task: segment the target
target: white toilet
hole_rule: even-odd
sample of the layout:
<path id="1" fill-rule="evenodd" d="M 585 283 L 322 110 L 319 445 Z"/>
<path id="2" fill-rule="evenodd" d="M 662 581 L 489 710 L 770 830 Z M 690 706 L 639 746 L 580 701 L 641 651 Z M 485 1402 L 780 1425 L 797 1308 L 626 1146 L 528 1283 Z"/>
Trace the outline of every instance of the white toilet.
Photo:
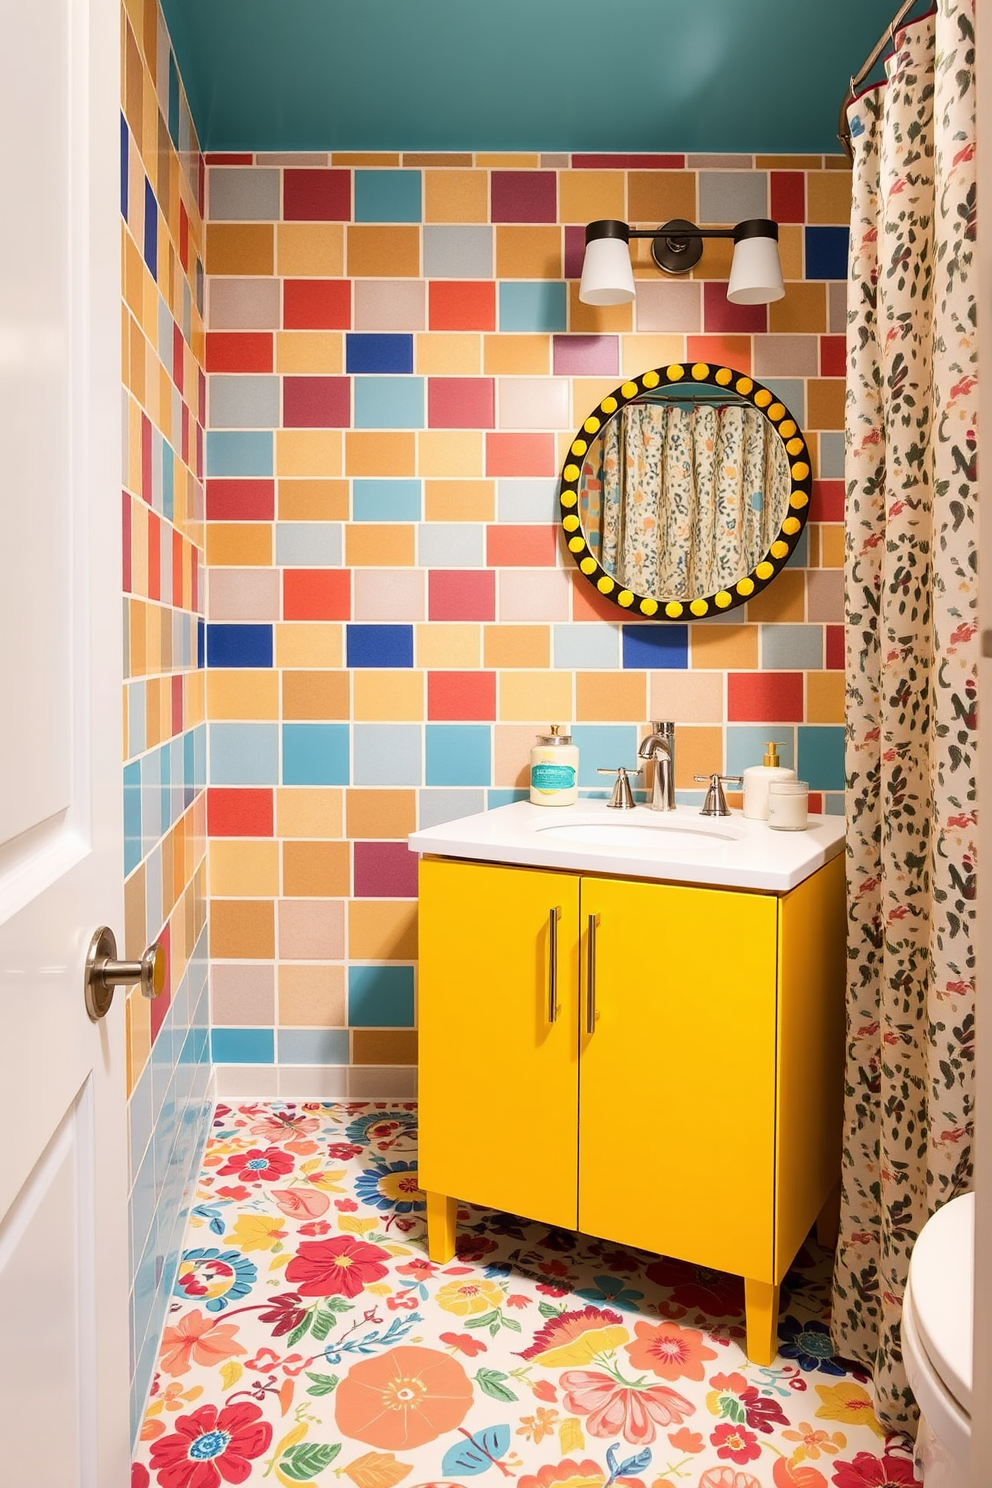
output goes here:
<path id="1" fill-rule="evenodd" d="M 922 1416 L 916 1445 L 917 1468 L 923 1475 L 925 1488 L 969 1488 L 969 1473 L 974 1281 L 974 1196 L 971 1192 L 949 1201 L 927 1221 L 912 1252 L 902 1314 L 902 1335 L 905 1369 Z"/>

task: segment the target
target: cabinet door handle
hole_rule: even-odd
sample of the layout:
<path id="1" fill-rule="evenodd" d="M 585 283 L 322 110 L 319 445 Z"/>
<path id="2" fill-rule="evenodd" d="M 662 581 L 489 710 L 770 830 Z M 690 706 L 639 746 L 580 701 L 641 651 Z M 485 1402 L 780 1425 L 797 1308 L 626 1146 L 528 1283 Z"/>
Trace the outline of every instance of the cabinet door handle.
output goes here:
<path id="1" fill-rule="evenodd" d="M 589 1035 L 595 1032 L 596 1010 L 596 932 L 601 917 L 597 914 L 589 914 L 588 919 L 587 960 L 587 1006 L 586 1030 Z"/>
<path id="2" fill-rule="evenodd" d="M 557 1020 L 559 1010 L 557 992 L 558 964 L 558 925 L 561 915 L 561 906 L 556 906 L 549 911 L 548 934 L 549 945 L 548 958 L 548 1021 L 553 1025 Z"/>

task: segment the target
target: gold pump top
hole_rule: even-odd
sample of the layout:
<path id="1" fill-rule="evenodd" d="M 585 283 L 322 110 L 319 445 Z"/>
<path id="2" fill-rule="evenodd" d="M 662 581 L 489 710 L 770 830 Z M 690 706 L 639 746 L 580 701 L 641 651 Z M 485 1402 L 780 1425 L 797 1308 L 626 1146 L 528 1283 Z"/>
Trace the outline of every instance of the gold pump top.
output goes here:
<path id="1" fill-rule="evenodd" d="M 766 767 L 778 767 L 780 763 L 778 753 L 778 746 L 776 742 L 768 742 L 766 745 L 766 752 L 763 757 L 763 765 Z"/>
<path id="2" fill-rule="evenodd" d="M 571 735 L 564 726 L 557 724 L 549 725 L 549 731 L 547 735 L 537 735 L 538 745 L 549 746 L 571 744 Z"/>

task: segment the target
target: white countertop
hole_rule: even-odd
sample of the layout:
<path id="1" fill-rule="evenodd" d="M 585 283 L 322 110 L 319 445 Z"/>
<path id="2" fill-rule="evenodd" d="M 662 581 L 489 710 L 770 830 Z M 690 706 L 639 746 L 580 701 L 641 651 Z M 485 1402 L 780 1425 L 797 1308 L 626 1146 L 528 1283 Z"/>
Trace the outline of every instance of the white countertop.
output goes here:
<path id="1" fill-rule="evenodd" d="M 846 825 L 843 816 L 810 816 L 806 831 L 779 831 L 734 811 L 726 818 L 702 817 L 697 807 L 681 806 L 671 813 L 656 812 L 643 805 L 624 811 L 612 809 L 603 800 L 582 800 L 570 807 L 546 807 L 521 801 L 415 832 L 407 838 L 411 851 L 467 859 L 717 886 L 787 892 L 843 850 Z"/>

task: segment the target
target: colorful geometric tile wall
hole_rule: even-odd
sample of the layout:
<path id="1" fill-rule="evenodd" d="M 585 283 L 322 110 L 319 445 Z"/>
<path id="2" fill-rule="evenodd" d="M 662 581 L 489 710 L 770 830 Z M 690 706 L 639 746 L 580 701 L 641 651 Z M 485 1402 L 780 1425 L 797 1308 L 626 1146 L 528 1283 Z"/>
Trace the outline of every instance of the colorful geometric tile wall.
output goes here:
<path id="1" fill-rule="evenodd" d="M 693 774 L 759 763 L 764 740 L 777 739 L 826 811 L 843 811 L 843 428 L 846 246 L 851 181 L 839 158 L 428 155 L 208 155 L 207 687 L 213 1052 L 222 1093 L 403 1096 L 413 1090 L 415 1050 L 416 866 L 404 843 L 407 832 L 521 796 L 534 734 L 553 721 L 573 723 L 586 790 L 601 787 L 596 766 L 630 765 L 649 718 L 677 721 L 679 789 L 693 801 Z M 627 621 L 578 576 L 556 537 L 556 473 L 568 439 L 588 410 L 624 377 L 686 357 L 750 370 L 787 403 L 807 431 L 817 476 L 809 526 L 788 571 L 744 610 L 688 626 Z M 636 304 L 596 310 L 577 300 L 584 223 L 605 216 L 650 226 L 680 216 L 711 226 L 769 214 L 779 220 L 787 296 L 771 307 L 728 304 L 729 244 L 711 241 L 691 278 L 662 278 L 638 243 Z"/>
<path id="2" fill-rule="evenodd" d="M 127 955 L 136 956 L 155 938 L 165 945 L 168 963 L 167 990 L 151 1003 L 132 990 L 126 1003 L 130 1150 L 132 1422 L 136 1428 L 150 1382 L 208 1117 L 209 1060 L 206 911 L 206 737 L 203 658 L 203 431 L 206 390 L 203 366 L 203 164 L 164 22 L 154 0 L 126 0 L 122 15 L 123 92 L 121 126 L 123 477 L 125 941 Z"/>

